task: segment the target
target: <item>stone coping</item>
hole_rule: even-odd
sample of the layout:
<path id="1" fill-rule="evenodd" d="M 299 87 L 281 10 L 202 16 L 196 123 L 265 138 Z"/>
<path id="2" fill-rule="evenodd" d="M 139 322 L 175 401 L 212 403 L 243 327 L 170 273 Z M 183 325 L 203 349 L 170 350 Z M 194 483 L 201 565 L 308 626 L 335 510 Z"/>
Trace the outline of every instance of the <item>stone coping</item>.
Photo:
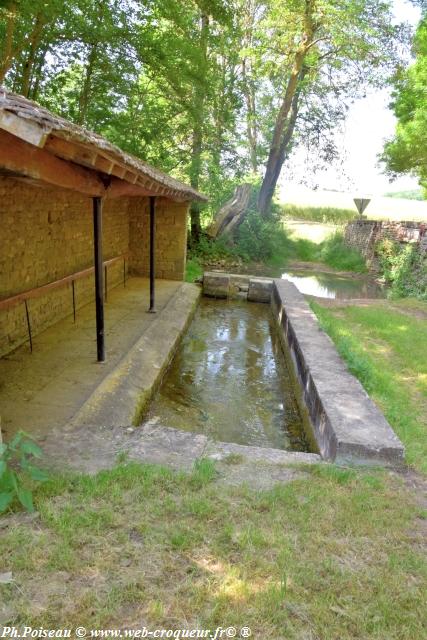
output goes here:
<path id="1" fill-rule="evenodd" d="M 350 373 L 331 340 L 322 330 L 315 315 L 309 307 L 304 297 L 292 282 L 274 278 L 271 304 L 274 316 L 279 328 L 279 335 L 285 349 L 289 350 L 302 393 L 302 397 L 309 414 L 315 440 L 323 459 L 345 463 L 363 463 L 400 465 L 404 460 L 404 447 L 379 409 L 369 397 L 358 380 Z"/>

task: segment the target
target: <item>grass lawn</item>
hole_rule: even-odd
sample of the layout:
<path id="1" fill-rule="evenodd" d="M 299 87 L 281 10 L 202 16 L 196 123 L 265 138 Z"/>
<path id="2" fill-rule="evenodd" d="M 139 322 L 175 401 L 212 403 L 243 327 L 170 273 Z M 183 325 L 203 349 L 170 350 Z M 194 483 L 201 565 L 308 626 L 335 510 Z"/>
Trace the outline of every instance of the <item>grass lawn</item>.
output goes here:
<path id="1" fill-rule="evenodd" d="M 319 639 L 332 640 L 363 639 L 412 640 L 423 637 L 426 621 L 425 597 L 426 571 L 423 563 L 420 510 L 398 476 L 379 471 L 360 472 L 323 464 L 305 468 L 302 478 L 266 491 L 217 485 L 211 461 L 202 461 L 192 474 L 175 473 L 162 467 L 126 464 L 93 477 L 79 476 L 52 479 L 36 492 L 36 504 L 39 515 L 35 520 L 21 514 L 0 519 L 0 547 L 1 571 L 13 571 L 14 583 L 0 585 L 0 621 L 49 628 L 83 625 L 88 628 L 182 628 L 251 627 L 253 639 Z"/>
<path id="2" fill-rule="evenodd" d="M 325 308 L 314 302 L 312 306 L 323 327 L 331 337 L 350 369 L 360 380 L 369 394 L 380 407 L 405 445 L 407 462 L 417 470 L 427 473 L 427 304 L 410 300 L 404 300 L 383 305 L 363 307 L 353 306 Z"/>

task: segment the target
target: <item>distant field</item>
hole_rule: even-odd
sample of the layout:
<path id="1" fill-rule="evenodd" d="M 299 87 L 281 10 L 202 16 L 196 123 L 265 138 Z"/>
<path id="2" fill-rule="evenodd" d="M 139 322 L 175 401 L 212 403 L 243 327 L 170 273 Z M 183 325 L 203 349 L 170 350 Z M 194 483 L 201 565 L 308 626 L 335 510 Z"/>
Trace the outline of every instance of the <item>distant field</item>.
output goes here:
<path id="1" fill-rule="evenodd" d="M 392 197 L 373 197 L 364 213 L 368 219 L 374 219 L 407 220 L 416 221 L 427 221 L 427 201 L 421 201 Z M 286 199 L 286 193 L 281 194 L 280 204 L 287 208 L 291 209 L 295 207 L 308 208 L 314 208 L 337 209 L 341 210 L 343 214 L 353 210 L 356 217 L 357 211 L 353 201 L 353 196 L 349 194 L 327 191 L 308 191 L 308 190 L 299 196 L 292 194 L 292 198 Z M 305 215 L 303 219 L 307 219 Z"/>
<path id="2" fill-rule="evenodd" d="M 301 239 L 306 239 L 317 244 L 319 244 L 339 228 L 335 225 L 326 223 L 324 224 L 315 222 L 295 220 L 286 220 L 285 227 L 292 235 L 292 239 L 296 240 Z"/>

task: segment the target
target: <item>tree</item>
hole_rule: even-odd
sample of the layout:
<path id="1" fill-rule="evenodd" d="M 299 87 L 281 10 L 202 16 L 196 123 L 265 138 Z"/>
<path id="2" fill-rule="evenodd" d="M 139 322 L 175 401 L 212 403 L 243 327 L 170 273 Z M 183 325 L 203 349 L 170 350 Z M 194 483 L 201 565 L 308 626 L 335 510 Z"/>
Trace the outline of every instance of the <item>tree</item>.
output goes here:
<path id="1" fill-rule="evenodd" d="M 397 63 L 396 44 L 406 36 L 401 27 L 393 25 L 390 3 L 377 0 L 293 0 L 287 2 L 268 0 L 258 10 L 258 17 L 255 22 L 250 55 L 255 74 L 264 79 L 260 86 L 265 95 L 258 96 L 258 104 L 268 105 L 265 110 L 258 108 L 258 131 L 265 128 L 268 154 L 264 176 L 258 199 L 258 209 L 263 216 L 268 215 L 275 188 L 285 160 L 293 146 L 303 110 L 307 119 L 311 102 L 318 103 L 320 97 L 322 110 L 331 112 L 331 105 L 344 101 L 369 84 L 380 86 Z M 344 115 L 345 109 L 336 109 L 336 115 Z"/>
<path id="2" fill-rule="evenodd" d="M 392 175 L 411 172 L 419 176 L 422 187 L 427 191 L 427 104 L 426 100 L 427 86 L 427 17 L 424 17 L 419 24 L 415 38 L 414 49 L 416 60 L 410 67 L 397 73 L 393 82 L 394 86 L 392 106 L 398 121 L 394 138 L 386 143 L 382 159 L 386 162 L 389 171 Z"/>

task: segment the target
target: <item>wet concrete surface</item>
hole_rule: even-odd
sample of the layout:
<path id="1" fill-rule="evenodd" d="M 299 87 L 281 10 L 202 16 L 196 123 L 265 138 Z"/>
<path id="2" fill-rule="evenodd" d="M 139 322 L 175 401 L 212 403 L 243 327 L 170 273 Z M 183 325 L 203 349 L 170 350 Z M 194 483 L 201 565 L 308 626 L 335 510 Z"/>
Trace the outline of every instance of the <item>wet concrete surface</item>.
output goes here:
<path id="1" fill-rule="evenodd" d="M 107 360 L 103 364 L 96 363 L 95 306 L 90 304 L 78 311 L 76 325 L 71 316 L 57 323 L 34 338 L 34 351 L 30 353 L 28 346 L 24 345 L 7 356 L 0 359 L 0 413 L 3 436 L 6 440 L 20 429 L 36 436 L 47 433 L 53 428 L 66 424 L 83 405 L 106 376 L 115 369 L 125 355 L 152 324 L 159 321 L 162 310 L 183 284 L 179 282 L 159 280 L 156 286 L 158 314 L 148 314 L 149 298 L 149 284 L 146 278 L 132 278 L 127 281 L 126 288 L 118 287 L 109 292 L 108 301 L 105 305 Z"/>

